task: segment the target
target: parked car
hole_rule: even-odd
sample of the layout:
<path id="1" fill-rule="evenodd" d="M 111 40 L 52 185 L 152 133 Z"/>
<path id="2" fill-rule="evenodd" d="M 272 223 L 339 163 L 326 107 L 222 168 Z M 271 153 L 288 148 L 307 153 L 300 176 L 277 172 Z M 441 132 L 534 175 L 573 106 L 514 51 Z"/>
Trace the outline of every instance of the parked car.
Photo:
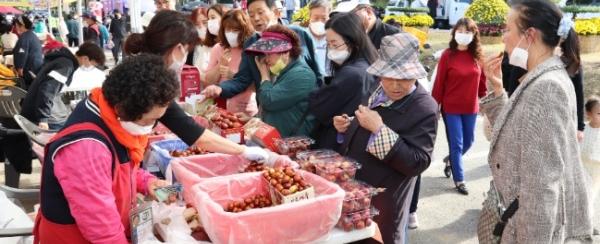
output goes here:
<path id="1" fill-rule="evenodd" d="M 441 28 L 449 28 L 455 25 L 460 18 L 463 18 L 466 11 L 469 7 L 473 0 L 442 0 L 438 6 L 436 10 L 436 24 Z"/>
<path id="2" fill-rule="evenodd" d="M 440 28 L 449 28 L 455 25 L 458 20 L 463 17 L 466 11 L 472 2 L 472 0 L 439 0 L 439 3 L 436 9 L 436 13 L 429 13 L 430 15 L 435 16 L 435 27 Z M 393 9 L 397 8 L 407 7 L 416 8 L 428 8 L 427 0 L 415 0 L 411 3 L 407 0 L 390 0 L 387 7 L 386 6 L 385 15 L 397 15 L 402 13 Z"/>

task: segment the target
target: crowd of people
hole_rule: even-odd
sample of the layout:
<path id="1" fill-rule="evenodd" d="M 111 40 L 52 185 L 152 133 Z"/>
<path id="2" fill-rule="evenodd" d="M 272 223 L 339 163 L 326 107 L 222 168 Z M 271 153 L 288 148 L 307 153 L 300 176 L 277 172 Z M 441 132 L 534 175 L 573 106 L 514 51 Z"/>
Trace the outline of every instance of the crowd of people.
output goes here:
<path id="1" fill-rule="evenodd" d="M 13 23 L 0 22 L 1 40 L 14 27 L 19 37 L 14 46 L 14 66 L 27 91 L 21 114 L 41 128 L 57 130 L 58 134 L 47 144 L 42 169 L 41 207 L 37 217 L 35 235 L 43 243 L 127 243 L 130 233 L 129 214 L 135 192 L 152 195 L 152 189 L 168 184 L 140 168 L 149 134 L 159 121 L 186 143 L 213 152 L 240 155 L 250 160 L 263 160 L 271 156 L 264 149 L 236 144 L 200 126 L 175 103 L 183 66 L 190 65 L 199 69 L 204 96 L 215 100 L 217 106 L 244 117 L 258 117 L 278 130 L 283 137 L 306 136 L 316 139 L 315 148 L 333 150 L 357 160 L 363 166 L 355 177 L 375 187 L 387 188 L 385 192 L 373 198 L 373 206 L 381 211 L 373 220 L 379 225 L 380 238 L 366 240 L 365 243 L 407 243 L 408 229 L 419 227 L 416 214 L 422 173 L 431 165 L 439 120 L 445 124 L 449 152 L 443 174 L 451 178 L 458 193 L 468 195 L 463 157 L 473 145 L 477 118 L 481 113 L 488 122 L 491 145 L 488 159 L 494 185 L 503 207 L 516 206 L 516 211 L 504 221 L 501 243 L 561 243 L 572 240 L 591 242 L 593 206 L 600 184 L 600 99 L 593 97 L 584 102 L 582 67 L 577 36 L 571 21 L 553 4 L 543 0 L 533 0 L 514 4 L 509 12 L 503 38 L 505 52 L 488 57 L 484 55 L 477 23 L 469 18 L 461 18 L 451 31 L 449 45 L 440 58 L 431 90 L 416 80 L 427 78 L 428 73 L 419 60 L 420 44 L 414 36 L 380 20 L 368 0 L 341 0 L 334 8 L 329 0 L 309 1 L 309 19 L 304 23 L 284 24 L 280 3 L 274 0 L 248 0 L 243 8 L 229 8 L 223 5 L 200 6 L 188 14 L 175 11 L 168 0 L 156 0 L 156 11 L 142 33 L 127 33 L 126 22 L 117 9 L 106 27 L 90 12 L 84 14 L 84 43 L 79 45 L 77 16 L 70 16 L 66 22 L 68 33 L 62 42 L 51 38 L 41 44 L 34 30 L 38 28 L 27 16 L 18 16 Z M 106 63 L 103 48 L 111 47 L 116 66 L 73 110 L 60 100 L 60 91 L 78 81 L 78 72 L 97 71 Z M 12 160 L 20 172 L 31 172 L 31 159 Z M 74 54 L 66 46 L 79 46 Z"/>

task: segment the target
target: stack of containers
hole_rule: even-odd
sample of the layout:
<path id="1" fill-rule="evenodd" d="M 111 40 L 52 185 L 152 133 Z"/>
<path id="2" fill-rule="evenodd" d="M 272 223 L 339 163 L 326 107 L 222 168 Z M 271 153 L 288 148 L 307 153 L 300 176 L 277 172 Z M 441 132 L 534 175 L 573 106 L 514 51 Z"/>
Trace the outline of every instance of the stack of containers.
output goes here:
<path id="1" fill-rule="evenodd" d="M 332 182 L 337 183 L 346 192 L 342 207 L 342 215 L 337 225 L 338 228 L 348 231 L 365 228 L 371 225 L 373 217 L 378 214 L 378 210 L 371 207 L 371 203 L 372 197 L 381 191 L 363 182 L 354 180 L 356 173 L 360 168 L 360 164 L 351 158 L 345 157 L 331 150 L 311 150 L 297 153 L 297 161 L 304 170 L 314 173 Z"/>

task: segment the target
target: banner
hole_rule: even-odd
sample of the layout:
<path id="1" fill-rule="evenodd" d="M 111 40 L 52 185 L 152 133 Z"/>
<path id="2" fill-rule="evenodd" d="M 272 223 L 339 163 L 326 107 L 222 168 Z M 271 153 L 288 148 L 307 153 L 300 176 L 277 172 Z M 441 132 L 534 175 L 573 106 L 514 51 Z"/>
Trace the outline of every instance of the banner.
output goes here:
<path id="1" fill-rule="evenodd" d="M 30 1 L 28 0 L 0 0 L 0 6 L 4 6 L 21 7 L 32 7 L 32 5 Z"/>
<path id="2" fill-rule="evenodd" d="M 61 0 L 35 0 L 33 5 L 37 8 L 44 9 L 48 7 L 49 6 L 52 8 L 58 7 L 59 3 L 60 5 Z M 68 6 L 68 4 L 78 1 L 76 0 L 62 0 L 63 6 Z M 0 0 L 0 2 L 3 1 L 12 1 L 10 0 Z M 28 1 L 26 0 L 19 0 L 22 1 Z M 16 0 L 11 0 L 14 1 L 18 1 Z"/>

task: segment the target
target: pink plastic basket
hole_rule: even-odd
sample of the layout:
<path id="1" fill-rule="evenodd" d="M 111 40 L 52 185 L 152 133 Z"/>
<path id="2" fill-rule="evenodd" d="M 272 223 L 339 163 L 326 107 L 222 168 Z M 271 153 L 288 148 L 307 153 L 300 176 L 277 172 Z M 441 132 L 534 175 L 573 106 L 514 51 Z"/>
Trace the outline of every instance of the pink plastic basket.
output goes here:
<path id="1" fill-rule="evenodd" d="M 196 207 L 199 212 L 202 223 L 211 240 L 215 243 L 227 243 L 232 244 L 245 243 L 264 244 L 287 243 L 309 243 L 329 233 L 339 220 L 341 213 L 341 206 L 344 196 L 344 192 L 339 186 L 313 174 L 303 171 L 297 171 L 315 188 L 316 198 L 270 207 L 250 210 L 238 213 L 225 212 L 223 206 L 234 200 L 238 200 L 258 194 L 267 194 L 267 184 L 261 173 L 254 173 L 240 174 L 203 180 L 192 187 L 193 199 L 192 205 Z"/>
<path id="2" fill-rule="evenodd" d="M 191 199 L 190 196 L 189 190 L 194 185 L 205 179 L 215 177 L 225 176 L 239 173 L 251 162 L 240 156 L 214 153 L 204 155 L 200 155 L 184 158 L 173 158 L 171 161 L 171 166 L 174 176 L 184 187 L 184 199 Z M 276 165 L 286 166 L 296 164 L 286 156 L 273 154 L 271 155 Z"/>

